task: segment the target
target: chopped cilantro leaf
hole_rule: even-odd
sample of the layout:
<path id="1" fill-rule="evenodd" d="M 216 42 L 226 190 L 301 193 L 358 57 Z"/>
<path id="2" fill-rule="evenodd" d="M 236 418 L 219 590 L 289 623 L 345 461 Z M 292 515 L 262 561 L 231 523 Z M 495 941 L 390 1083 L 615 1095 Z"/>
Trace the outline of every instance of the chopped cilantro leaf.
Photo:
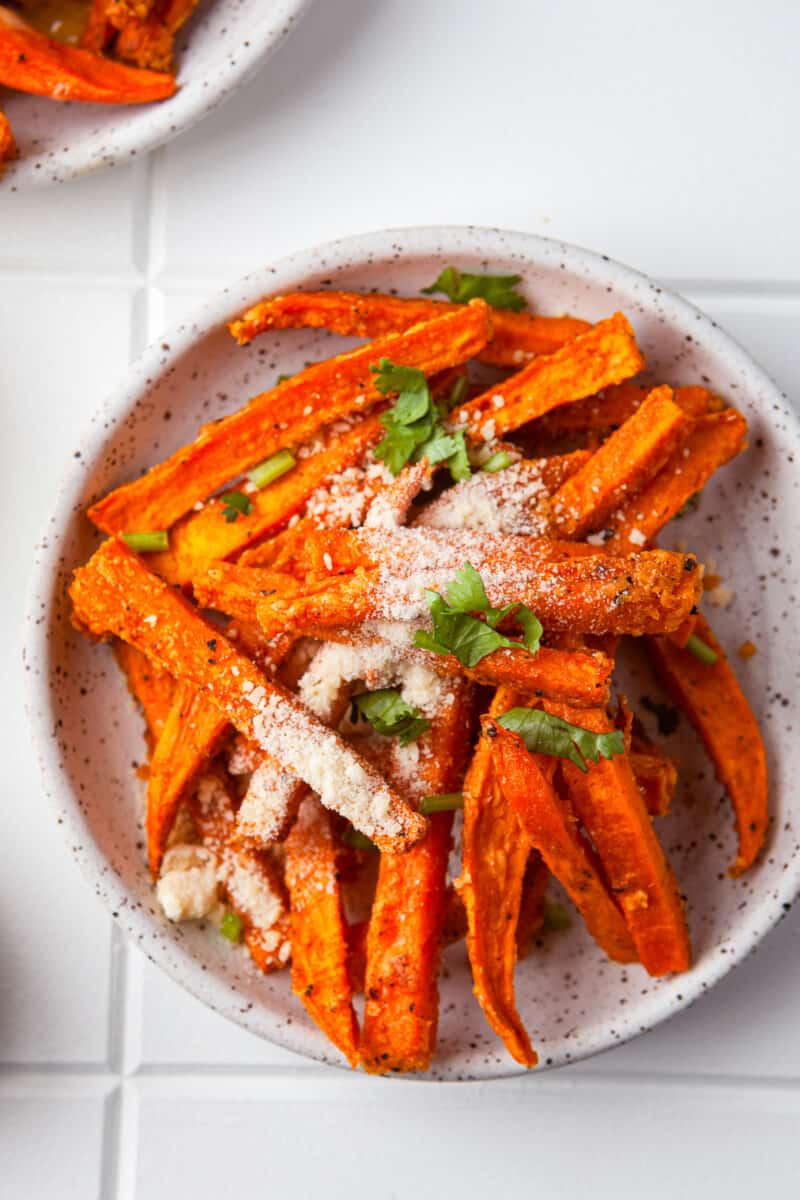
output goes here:
<path id="1" fill-rule="evenodd" d="M 587 760 L 597 762 L 601 757 L 608 759 L 625 751 L 623 734 L 618 730 L 602 733 L 595 733 L 540 710 L 520 707 L 511 709 L 498 719 L 498 724 L 511 731 L 519 734 L 530 752 L 566 758 L 582 771 L 587 771 Z"/>
<path id="2" fill-rule="evenodd" d="M 389 737 L 397 737 L 401 746 L 405 746 L 416 739 L 430 727 L 430 722 L 422 717 L 418 709 L 408 704 L 397 688 L 384 688 L 355 697 L 353 703 L 362 716 L 373 726 L 377 733 Z"/>
<path id="3" fill-rule="evenodd" d="M 247 495 L 236 489 L 221 496 L 221 500 L 224 506 L 222 512 L 227 523 L 235 522 L 240 515 L 249 515 L 252 510 L 252 503 Z"/>
<path id="4" fill-rule="evenodd" d="M 445 412 L 433 402 L 425 375 L 417 369 L 397 365 L 383 357 L 377 365 L 373 364 L 370 369 L 375 376 L 375 386 L 382 394 L 397 393 L 397 399 L 393 407 L 379 417 L 387 433 L 375 449 L 375 457 L 385 462 L 392 475 L 397 475 L 409 461 L 418 462 L 425 458 L 432 464 L 446 461 L 454 480 L 466 479 L 471 473 L 463 431 L 449 433 L 442 423 Z"/>
<path id="5" fill-rule="evenodd" d="M 425 590 L 425 598 L 432 617 L 432 634 L 425 630 L 417 630 L 414 636 L 415 645 L 438 654 L 453 654 L 464 665 L 471 668 L 496 649 L 526 647 L 531 654 L 538 651 L 542 628 L 536 616 L 523 604 L 514 603 L 495 609 L 489 603 L 481 576 L 471 564 L 467 563 L 447 586 L 444 596 L 430 590 Z M 497 631 L 497 626 L 506 619 L 514 621 L 522 628 L 522 641 L 516 641 Z M 483 619 L 475 616 L 476 612 L 482 614 Z"/>
<path id="6" fill-rule="evenodd" d="M 450 266 L 443 270 L 431 286 L 421 289 L 425 295 L 441 292 L 447 295 L 452 302 L 465 303 L 475 298 L 482 298 L 494 308 L 519 311 L 525 308 L 527 301 L 513 289 L 523 280 L 520 275 L 484 275 L 461 272 L 458 268 Z"/>

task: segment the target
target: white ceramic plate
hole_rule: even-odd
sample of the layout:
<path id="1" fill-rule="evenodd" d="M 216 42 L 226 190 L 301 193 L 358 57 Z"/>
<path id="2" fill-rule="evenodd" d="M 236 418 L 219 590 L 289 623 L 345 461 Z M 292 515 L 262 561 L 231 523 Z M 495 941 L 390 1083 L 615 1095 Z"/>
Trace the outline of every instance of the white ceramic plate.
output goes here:
<path id="1" fill-rule="evenodd" d="M 223 323 L 265 294 L 326 285 L 416 293 L 451 262 L 467 269 L 521 274 L 531 307 L 546 313 L 572 312 L 595 320 L 621 307 L 634 324 L 654 381 L 707 382 L 738 405 L 751 421 L 751 449 L 713 479 L 697 512 L 671 529 L 663 544 L 680 537 L 704 558 L 713 557 L 737 594 L 728 610 L 711 610 L 716 631 L 732 652 L 747 636 L 758 643 L 758 654 L 746 664 L 732 657 L 765 733 L 772 784 L 773 823 L 762 863 L 738 882 L 725 875 L 735 849 L 731 809 L 685 722 L 664 744 L 681 764 L 680 796 L 659 829 L 686 895 L 696 963 L 687 975 L 654 981 L 637 966 L 621 968 L 603 958 L 577 920 L 568 932 L 553 936 L 517 969 L 518 1004 L 545 1067 L 560 1065 L 620 1043 L 673 1014 L 701 995 L 749 952 L 791 904 L 800 883 L 798 738 L 791 734 L 798 677 L 797 641 L 788 613 L 800 586 L 790 549 L 796 525 L 800 433 L 796 416 L 764 372 L 705 315 L 641 275 L 592 253 L 528 235 L 472 228 L 436 228 L 381 232 L 330 244 L 290 257 L 243 280 L 148 350 L 75 447 L 47 533 L 38 547 L 26 652 L 36 750 L 67 845 L 112 913 L 148 956 L 205 1003 L 263 1037 L 321 1061 L 339 1060 L 290 994 L 288 976 L 259 977 L 244 954 L 210 929 L 169 925 L 154 901 L 145 862 L 141 824 L 142 788 L 130 766 L 143 754 L 142 727 L 107 648 L 92 645 L 70 630 L 65 593 L 71 570 L 89 556 L 98 539 L 83 514 L 88 496 L 123 482 L 194 436 L 199 424 L 229 411 L 284 373 L 334 352 L 343 342 L 317 330 L 264 335 L 246 350 L 233 345 Z M 463 944 L 448 951 L 443 972 L 439 1054 L 429 1078 L 458 1079 L 509 1075 L 519 1071 L 484 1022 L 473 997 Z M 660 692 L 641 666 L 634 664 L 628 690 L 634 703 Z"/>
<path id="2" fill-rule="evenodd" d="M 73 102 L 62 103 L 0 88 L 0 102 L 10 121 L 20 149 L 20 158 L 7 166 L 1 187 L 18 188 L 61 182 L 103 167 L 129 162 L 175 136 L 222 103 L 275 51 L 313 0 L 204 0 L 179 36 L 176 46 L 178 92 L 168 100 L 152 104 L 112 106 Z"/>

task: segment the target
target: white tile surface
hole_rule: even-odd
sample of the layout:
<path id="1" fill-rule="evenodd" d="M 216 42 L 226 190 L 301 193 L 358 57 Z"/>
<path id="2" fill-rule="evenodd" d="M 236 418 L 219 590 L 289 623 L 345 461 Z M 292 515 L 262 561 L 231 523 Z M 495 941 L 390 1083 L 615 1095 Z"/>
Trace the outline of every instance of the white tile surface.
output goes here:
<path id="1" fill-rule="evenodd" d="M 719 5 L 710 0 L 546 6 L 511 0 L 482 5 L 449 0 L 321 0 L 280 54 L 233 102 L 145 163 L 48 192 L 0 195 L 0 408 L 3 433 L 0 490 L 6 571 L 0 601 L 3 628 L 16 629 L 23 606 L 27 565 L 60 465 L 131 353 L 225 282 L 261 262 L 325 238 L 368 228 L 426 222 L 499 224 L 582 242 L 672 281 L 740 339 L 796 400 L 800 306 L 799 144 L 796 135 L 798 9 L 784 0 Z M 792 912 L 757 954 L 701 1003 L 640 1040 L 561 1074 L 499 1085 L 435 1087 L 374 1081 L 318 1068 L 254 1039 L 203 1008 L 116 937 L 71 863 L 42 800 L 27 742 L 16 647 L 8 636 L 0 649 L 0 670 L 8 683 L 1 727 L 6 852 L 0 883 L 0 1156 L 4 1196 L 207 1199 L 270 1189 L 298 1196 L 399 1197 L 515 1195 L 623 1197 L 795 1195 L 800 1181 L 795 1151 L 800 1105 L 800 914 Z"/>
<path id="2" fill-rule="evenodd" d="M 800 1182 L 794 1135 L 800 1115 L 800 1099 L 795 1092 L 619 1085 L 541 1083 L 530 1089 L 504 1085 L 442 1085 L 434 1090 L 410 1084 L 287 1082 L 267 1087 L 238 1080 L 224 1089 L 213 1082 L 190 1088 L 177 1084 L 165 1095 L 143 1095 L 139 1117 L 138 1193 L 150 1200 L 167 1200 L 178 1193 L 190 1161 L 207 1195 L 247 1193 L 260 1176 L 271 1192 L 310 1197 L 321 1187 L 330 1198 L 370 1196 L 390 1200 L 432 1200 L 451 1195 L 525 1197 L 534 1194 L 557 1200 L 583 1195 L 698 1200 L 719 1196 L 745 1196 L 763 1187 L 767 1168 L 770 1195 L 792 1195 Z M 748 1131 L 733 1148 L 731 1134 L 737 1129 Z M 258 1162 L 234 1149 L 248 1145 Z"/>
<path id="3" fill-rule="evenodd" d="M 0 1160 L 2 1164 L 3 1192 L 6 1196 L 28 1200 L 47 1200 L 56 1196 L 61 1200 L 100 1200 L 103 1165 L 103 1149 L 105 1102 L 102 1094 L 79 1096 L 74 1088 L 56 1083 L 49 1088 L 49 1094 L 36 1094 L 42 1091 L 23 1083 L 16 1092 L 4 1086 L 0 1090 Z"/>
<path id="4" fill-rule="evenodd" d="M 133 269 L 139 231 L 135 214 L 141 203 L 147 176 L 147 166 L 137 166 L 86 178 L 58 190 L 57 197 L 48 189 L 18 193 L 0 188 L 0 266 L 27 269 L 35 266 L 48 270 L 68 270 L 82 275 L 96 272 L 115 275 L 130 274 Z"/>

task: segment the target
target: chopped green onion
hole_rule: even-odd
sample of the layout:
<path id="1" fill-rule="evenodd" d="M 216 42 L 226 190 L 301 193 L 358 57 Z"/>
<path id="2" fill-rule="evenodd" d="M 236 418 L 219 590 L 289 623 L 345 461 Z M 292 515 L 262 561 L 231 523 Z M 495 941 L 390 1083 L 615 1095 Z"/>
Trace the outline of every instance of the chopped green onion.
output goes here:
<path id="1" fill-rule="evenodd" d="M 482 471 L 489 473 L 496 473 L 506 468 L 511 465 L 511 458 L 505 450 L 500 450 L 492 455 L 482 466 Z"/>
<path id="2" fill-rule="evenodd" d="M 221 496 L 221 500 L 224 506 L 222 512 L 223 516 L 228 523 L 234 522 L 238 519 L 239 515 L 249 515 L 252 510 L 252 503 L 247 495 L 236 489 Z"/>
<path id="3" fill-rule="evenodd" d="M 277 378 L 276 382 L 276 386 L 277 386 L 284 382 L 288 380 L 293 377 L 291 375 L 281 373 Z"/>
<path id="4" fill-rule="evenodd" d="M 469 385 L 469 381 L 466 375 L 460 375 L 453 384 L 448 401 L 448 408 L 452 409 L 460 406 L 466 396 Z"/>
<path id="5" fill-rule="evenodd" d="M 262 489 L 288 472 L 296 465 L 296 460 L 289 450 L 284 449 L 252 468 L 248 474 L 248 478 L 258 489 Z"/>
<path id="6" fill-rule="evenodd" d="M 150 532 L 137 532 L 123 533 L 122 538 L 131 549 L 140 553 L 146 553 L 164 551 L 169 549 L 169 539 L 167 531 L 152 531 Z"/>
<path id="7" fill-rule="evenodd" d="M 238 913 L 231 911 L 227 911 L 223 917 L 220 926 L 220 933 L 231 942 L 239 942 L 242 936 L 243 926 L 242 920 Z"/>
<path id="8" fill-rule="evenodd" d="M 693 633 L 688 639 L 685 648 L 701 662 L 706 665 L 714 665 L 718 659 L 718 653 L 704 641 Z"/>
<path id="9" fill-rule="evenodd" d="M 464 797 L 462 792 L 435 794 L 422 797 L 419 802 L 419 811 L 424 815 L 430 815 L 437 812 L 452 811 L 464 808 Z"/>
<path id="10" fill-rule="evenodd" d="M 378 847 L 370 838 L 353 827 L 351 825 L 342 832 L 342 840 L 351 848 L 363 850 L 377 851 Z"/>

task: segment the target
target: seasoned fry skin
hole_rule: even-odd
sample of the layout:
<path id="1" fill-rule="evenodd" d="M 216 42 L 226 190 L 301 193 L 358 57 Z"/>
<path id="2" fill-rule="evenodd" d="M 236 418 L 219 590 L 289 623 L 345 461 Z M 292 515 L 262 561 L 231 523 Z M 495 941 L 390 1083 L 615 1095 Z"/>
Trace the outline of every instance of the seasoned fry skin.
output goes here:
<path id="1" fill-rule="evenodd" d="M 464 784 L 464 824 L 462 836 L 462 872 L 455 885 L 465 907 L 468 921 L 467 944 L 475 994 L 489 1024 L 501 1039 L 514 1059 L 527 1067 L 534 1067 L 539 1060 L 517 1011 L 514 993 L 514 970 L 517 959 L 516 927 L 519 914 L 522 886 L 531 847 L 530 839 L 524 831 L 514 810 L 505 802 L 493 772 L 490 737 L 483 734 L 473 755 Z M 494 697 L 489 712 L 492 717 L 499 716 L 517 703 L 518 698 L 510 689 L 500 688 Z"/>
<path id="2" fill-rule="evenodd" d="M 359 1063 L 358 1025 L 352 1002 L 352 989 L 348 968 L 348 940 L 342 909 L 336 848 L 329 815 L 316 798 L 309 795 L 301 801 L 298 817 L 286 841 L 286 879 L 291 904 L 292 990 L 301 1000 L 314 1021 L 354 1067 Z"/>
<path id="3" fill-rule="evenodd" d="M 642 964 L 651 975 L 657 976 L 687 970 L 690 964 L 690 942 L 679 888 L 653 827 L 627 757 L 623 755 L 589 764 L 585 773 L 567 761 L 561 762 L 560 768 L 570 802 L 596 849 L 609 884 L 624 914 Z M 576 710 L 547 703 L 543 707 L 563 718 L 598 733 L 613 728 L 610 719 L 602 711 Z"/>
<path id="4" fill-rule="evenodd" d="M 526 367 L 508 379 L 455 409 L 449 418 L 453 427 L 464 427 L 469 437 L 479 441 L 490 441 L 496 436 L 502 436 L 558 407 L 592 396 L 603 388 L 630 378 L 644 367 L 644 359 L 636 344 L 631 326 L 622 314 L 617 313 L 576 338 L 554 353 L 536 358 Z"/>
<path id="5" fill-rule="evenodd" d="M 578 539 L 603 523 L 621 501 L 636 493 L 662 467 L 677 444 L 687 422 L 683 412 L 674 402 L 672 390 L 666 386 L 651 391 L 639 408 L 603 444 L 587 463 L 566 481 L 553 496 L 551 506 L 555 536 Z"/>
<path id="6" fill-rule="evenodd" d="M 147 570 L 139 558 L 118 538 L 104 542 L 86 566 L 76 571 L 70 590 L 76 622 L 96 638 L 112 634 L 135 645 L 173 675 L 192 685 L 214 703 L 238 730 L 318 792 L 326 805 L 341 813 L 382 848 L 403 851 L 424 834 L 427 822 L 388 787 L 380 774 L 364 762 L 331 731 L 314 718 L 293 696 L 276 686 L 174 590 Z"/>
<path id="7" fill-rule="evenodd" d="M 364 411 L 382 400 L 369 368 L 383 356 L 433 375 L 475 355 L 486 343 L 491 332 L 491 317 L 487 304 L 475 300 L 469 305 L 401 334 L 395 334 L 313 366 L 252 399 L 244 408 L 202 429 L 196 440 L 138 479 L 117 489 L 92 506 L 88 514 L 97 526 L 108 533 L 162 528 L 169 526 L 227 482 L 280 449 L 309 439 L 319 428 L 347 415 Z"/>
<path id="8" fill-rule="evenodd" d="M 240 345 L 246 345 L 264 331 L 297 328 L 323 328 L 344 336 L 355 336 L 375 339 L 391 333 L 404 331 L 413 325 L 459 308 L 456 304 L 420 298 L 404 298 L 374 293 L 365 294 L 335 291 L 293 293 L 263 300 L 229 325 L 230 332 Z M 477 356 L 481 361 L 500 366 L 518 366 L 534 355 L 550 353 L 592 327 L 588 322 L 568 316 L 552 317 L 496 310 L 493 314 L 493 333 L 490 342 Z"/>
<path id="9" fill-rule="evenodd" d="M 151 760 L 147 794 L 146 827 L 149 863 L 152 874 L 157 877 L 168 838 L 182 803 L 189 798 L 200 776 L 213 756 L 232 732 L 232 727 L 224 714 L 190 684 L 180 680 L 176 686 L 171 707 Z"/>
<path id="10" fill-rule="evenodd" d="M 21 91 L 63 101 L 74 100 L 114 104 L 145 103 L 166 98 L 174 94 L 177 86 L 171 74 L 145 71 L 111 61 L 89 50 L 74 47 L 50 38 L 27 25 L 7 9 L 0 7 L 0 84 Z"/>
<path id="11" fill-rule="evenodd" d="M 3 165 L 12 160 L 15 156 L 17 151 L 16 142 L 9 122 L 4 113 L 0 109 L 0 175 L 2 175 Z"/>
<path id="12" fill-rule="evenodd" d="M 435 1051 L 439 1000 L 437 983 L 446 898 L 446 874 L 451 845 L 452 813 L 442 812 L 431 816 L 427 835 L 405 855 L 381 855 L 378 881 L 367 937 L 364 1020 L 360 1053 L 365 1069 L 373 1073 L 427 1071 Z M 459 785 L 466 760 L 471 712 L 471 687 L 464 681 L 455 681 L 448 701 L 433 721 L 432 728 L 417 741 L 421 751 L 419 773 L 410 800 L 418 801 L 421 795 L 453 791 Z"/>
<path id="13" fill-rule="evenodd" d="M 516 813 L 525 832 L 553 875 L 560 881 L 578 909 L 593 937 L 612 960 L 624 963 L 635 961 L 637 956 L 622 915 L 609 894 L 589 847 L 579 833 L 575 816 L 567 799 L 558 795 L 552 781 L 555 763 L 544 756 L 529 754 L 521 738 L 494 722 L 489 722 L 486 732 L 492 736 L 492 752 L 501 793 Z"/>
<path id="14" fill-rule="evenodd" d="M 175 688 L 174 681 L 170 675 L 135 648 L 122 641 L 116 641 L 113 645 L 114 656 L 125 677 L 129 691 L 141 706 L 145 717 L 148 747 L 151 754 L 160 737 L 169 714 Z"/>
<path id="15" fill-rule="evenodd" d="M 648 650 L 660 679 L 692 723 L 704 744 L 719 779 L 728 792 L 736 817 L 740 850 L 729 872 L 735 877 L 753 865 L 763 845 L 768 825 L 768 782 L 765 750 L 762 738 L 751 709 L 716 637 L 705 619 L 697 616 L 696 635 L 718 655 L 715 664 L 706 664 L 664 638 L 648 640 Z"/>

